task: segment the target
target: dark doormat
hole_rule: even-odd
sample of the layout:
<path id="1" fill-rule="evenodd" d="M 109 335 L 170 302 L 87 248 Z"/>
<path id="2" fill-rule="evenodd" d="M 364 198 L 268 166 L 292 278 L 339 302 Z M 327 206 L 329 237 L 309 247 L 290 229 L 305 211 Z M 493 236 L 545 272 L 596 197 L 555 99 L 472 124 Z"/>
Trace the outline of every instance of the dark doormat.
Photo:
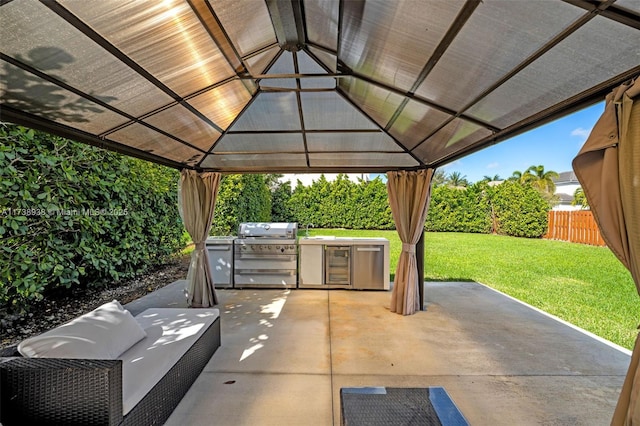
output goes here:
<path id="1" fill-rule="evenodd" d="M 370 387 L 358 388 L 341 388 L 341 419 L 343 426 L 428 426 L 466 426 L 469 424 L 455 405 L 443 387 L 413 388 L 398 388 Z"/>

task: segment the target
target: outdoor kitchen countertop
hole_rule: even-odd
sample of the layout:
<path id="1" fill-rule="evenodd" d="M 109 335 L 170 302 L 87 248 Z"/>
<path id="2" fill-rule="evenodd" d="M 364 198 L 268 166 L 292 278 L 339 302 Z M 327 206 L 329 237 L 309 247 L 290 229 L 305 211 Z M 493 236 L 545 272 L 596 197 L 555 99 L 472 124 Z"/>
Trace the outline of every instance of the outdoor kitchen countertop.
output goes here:
<path id="1" fill-rule="evenodd" d="M 297 240 L 300 245 L 311 244 L 319 245 L 330 244 L 360 245 L 381 244 L 389 244 L 389 240 L 385 238 L 356 237 L 346 237 L 324 236 L 315 236 L 311 237 L 302 237 Z"/>

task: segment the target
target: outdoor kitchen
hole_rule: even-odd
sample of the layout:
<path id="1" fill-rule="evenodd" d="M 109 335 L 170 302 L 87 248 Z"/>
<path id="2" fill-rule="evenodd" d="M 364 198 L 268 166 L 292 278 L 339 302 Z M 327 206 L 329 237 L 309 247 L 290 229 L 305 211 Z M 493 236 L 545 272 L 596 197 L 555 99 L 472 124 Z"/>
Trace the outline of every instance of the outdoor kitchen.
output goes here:
<path id="1" fill-rule="evenodd" d="M 208 260 L 216 288 L 288 288 L 366 290 L 390 290 L 389 248 L 389 240 L 382 238 L 353 238 L 330 236 L 306 236 L 298 238 L 298 224 L 279 222 L 267 223 L 249 222 L 239 224 L 238 236 L 210 236 L 206 242 Z"/>

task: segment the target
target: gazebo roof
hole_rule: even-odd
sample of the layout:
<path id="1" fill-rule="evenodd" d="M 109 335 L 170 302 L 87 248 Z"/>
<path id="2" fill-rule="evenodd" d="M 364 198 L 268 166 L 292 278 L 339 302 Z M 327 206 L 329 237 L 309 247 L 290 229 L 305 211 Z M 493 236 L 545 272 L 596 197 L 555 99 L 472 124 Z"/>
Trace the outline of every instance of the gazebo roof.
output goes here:
<path id="1" fill-rule="evenodd" d="M 1 118 L 174 167 L 231 172 L 366 172 L 436 167 L 603 99 L 612 88 L 640 72 L 640 3 L 635 0 L 498 1 L 494 0 L 405 1 L 305 0 L 169 0 L 161 1 L 1 0 Z"/>

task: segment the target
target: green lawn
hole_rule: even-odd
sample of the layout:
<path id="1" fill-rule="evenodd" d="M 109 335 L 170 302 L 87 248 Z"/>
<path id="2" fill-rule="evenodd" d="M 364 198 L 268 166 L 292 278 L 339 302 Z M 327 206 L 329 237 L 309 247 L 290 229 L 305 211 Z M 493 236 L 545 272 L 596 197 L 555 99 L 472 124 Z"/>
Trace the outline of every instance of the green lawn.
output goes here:
<path id="1" fill-rule="evenodd" d="M 456 281 L 467 280 L 480 282 L 530 304 L 628 349 L 632 348 L 640 318 L 640 301 L 630 274 L 607 248 L 556 241 L 518 238 L 493 235 L 453 233 L 427 233 L 425 240 L 425 280 Z M 390 240 L 390 256 L 392 280 L 401 247 L 400 241 L 395 231 L 359 231 L 332 229 L 310 230 L 310 235 L 320 235 L 385 237 Z"/>

